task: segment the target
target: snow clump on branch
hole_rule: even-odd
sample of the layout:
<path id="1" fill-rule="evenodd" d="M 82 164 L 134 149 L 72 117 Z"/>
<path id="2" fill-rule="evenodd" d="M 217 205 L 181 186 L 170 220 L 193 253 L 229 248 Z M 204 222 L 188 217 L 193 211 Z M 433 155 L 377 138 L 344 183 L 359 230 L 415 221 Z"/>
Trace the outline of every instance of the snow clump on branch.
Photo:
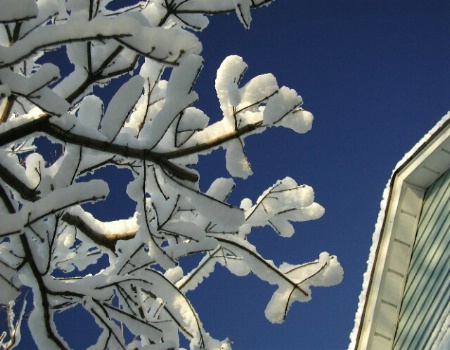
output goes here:
<path id="1" fill-rule="evenodd" d="M 180 335 L 186 339 L 191 349 L 231 349 L 231 341 L 214 339 L 206 330 L 186 293 L 194 290 L 211 274 L 218 263 L 239 277 L 251 273 L 277 287 L 264 312 L 270 322 L 281 323 L 293 302 L 311 300 L 311 287 L 336 285 L 341 281 L 343 273 L 336 257 L 323 252 L 316 261 L 304 264 L 276 264 L 260 254 L 248 236 L 259 227 L 268 226 L 284 237 L 293 236 L 295 229 L 292 223 L 318 219 L 325 213 L 323 207 L 315 202 L 313 189 L 288 177 L 278 181 L 253 201 L 244 197 L 239 208 L 227 201 L 236 184 L 232 178 L 248 178 L 253 171 L 245 150 L 245 138 L 280 125 L 301 134 L 311 130 L 313 115 L 302 108 L 303 101 L 296 91 L 279 85 L 272 74 L 258 75 L 241 87 L 241 80 L 248 68 L 242 57 L 229 55 L 218 69 L 215 86 L 223 117 L 212 124 L 206 113 L 193 106 L 199 98 L 193 87 L 203 66 L 202 47 L 195 33 L 207 27 L 209 15 L 235 12 L 246 29 L 250 27 L 252 8 L 269 4 L 271 0 L 169 0 L 139 1 L 115 10 L 110 0 L 32 0 L 22 1 L 0 0 L 0 194 L 0 276 L 2 283 L 0 302 L 6 305 L 8 326 L 0 337 L 0 349 L 12 348 L 20 342 L 23 327 L 28 326 L 35 343 L 42 349 L 69 349 L 72 345 L 61 333 L 55 315 L 71 309 L 84 311 L 99 328 L 98 338 L 93 339 L 89 349 L 124 348 L 155 350 L 181 347 Z M 224 148 L 226 167 L 231 177 L 215 179 L 206 192 L 200 189 L 198 164 L 201 155 L 207 155 L 219 148 Z M 106 213 L 91 204 L 109 200 L 116 189 L 113 177 L 120 171 L 122 181 L 130 217 L 114 217 L 111 209 Z M 196 264 L 185 264 L 186 256 L 197 257 Z"/>

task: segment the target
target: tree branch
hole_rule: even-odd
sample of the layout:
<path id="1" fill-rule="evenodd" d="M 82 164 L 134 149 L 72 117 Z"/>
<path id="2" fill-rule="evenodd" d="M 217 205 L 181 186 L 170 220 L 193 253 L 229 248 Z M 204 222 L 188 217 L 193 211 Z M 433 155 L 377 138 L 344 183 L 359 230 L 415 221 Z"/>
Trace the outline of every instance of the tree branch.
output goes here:
<path id="1" fill-rule="evenodd" d="M 22 198 L 26 200 L 35 201 L 39 199 L 38 195 L 41 193 L 37 190 L 29 188 L 12 173 L 5 167 L 0 163 L 0 178 L 7 184 L 12 188 L 18 192 Z M 2 199 L 5 200 L 6 192 L 4 193 L 0 193 Z"/>
<path id="2" fill-rule="evenodd" d="M 0 134 L 0 146 L 14 142 L 33 133 L 42 132 L 61 141 L 100 151 L 119 155 L 136 159 L 150 161 L 166 169 L 172 175 L 180 179 L 194 182 L 198 181 L 198 175 L 169 161 L 169 159 L 179 158 L 185 156 L 193 154 L 216 147 L 233 139 L 238 138 L 261 127 L 262 122 L 250 124 L 219 137 L 201 144 L 174 151 L 161 153 L 154 152 L 144 149 L 129 147 L 125 145 L 120 145 L 72 133 L 50 122 L 50 115 L 45 113 L 42 117 L 8 130 Z"/>
<path id="3" fill-rule="evenodd" d="M 64 38 L 50 43 L 44 43 L 40 45 L 36 45 L 35 47 L 31 47 L 27 52 L 24 52 L 9 60 L 0 61 L 0 68 L 5 68 L 10 67 L 22 61 L 36 53 L 45 49 L 49 47 L 57 47 L 69 43 L 91 41 L 100 41 L 110 39 L 114 39 L 119 40 L 119 38 L 131 36 L 131 34 L 119 34 L 107 35 L 98 34 L 79 38 L 75 37 Z"/>
<path id="4" fill-rule="evenodd" d="M 88 71 L 88 75 L 83 83 L 74 91 L 65 99 L 70 103 L 71 103 L 79 96 L 90 86 L 100 80 L 107 77 L 102 76 L 103 72 L 107 67 L 120 53 L 125 48 L 122 46 L 118 46 L 105 60 L 102 64 L 97 70 L 97 71 L 93 73 L 90 71 L 91 67 L 89 63 Z M 134 64 L 129 69 L 127 68 L 124 72 L 120 71 L 117 75 L 124 73 L 132 68 Z M 90 52 L 88 55 L 88 62 L 91 58 Z"/>
<path id="5" fill-rule="evenodd" d="M 12 109 L 12 107 L 16 99 L 16 96 L 11 94 L 11 95 L 7 97 L 7 101 L 5 106 L 0 117 L 0 124 L 4 123 L 7 120 Z"/>
<path id="6" fill-rule="evenodd" d="M 2 185 L 0 183 L 0 197 L 9 213 L 12 214 L 16 212 L 16 211 L 11 201 Z"/>
<path id="7" fill-rule="evenodd" d="M 211 236 L 223 244 L 228 244 L 242 251 L 256 259 L 261 263 L 261 265 L 270 270 L 292 286 L 292 288 L 296 289 L 301 292 L 305 296 L 309 296 L 309 293 L 304 290 L 299 284 L 294 282 L 288 277 L 280 271 L 276 267 L 272 265 L 263 258 L 260 255 L 249 249 L 243 245 L 228 239 L 214 235 L 215 236 Z"/>
<path id="8" fill-rule="evenodd" d="M 235 12 L 236 8 L 232 6 L 228 8 L 224 8 L 221 10 L 206 10 L 201 7 L 197 9 L 191 7 L 190 9 L 180 9 L 181 6 L 182 8 L 183 2 L 176 7 L 172 1 L 169 5 L 168 1 L 165 1 L 165 6 L 163 5 L 166 9 L 166 13 L 163 18 L 162 17 L 157 27 L 162 27 L 171 15 L 175 15 L 176 16 L 180 14 L 201 14 L 210 15 L 227 14 Z M 274 0 L 263 0 L 255 4 L 255 1 L 251 1 L 251 8 L 255 8 L 259 7 L 266 6 Z"/>
<path id="9" fill-rule="evenodd" d="M 20 238 L 24 251 L 27 261 L 31 269 L 38 286 L 40 296 L 41 300 L 41 306 L 43 310 L 44 315 L 44 319 L 43 319 L 47 337 L 53 341 L 58 348 L 66 350 L 66 348 L 59 338 L 55 334 L 51 326 L 50 319 L 51 319 L 50 310 L 50 305 L 47 294 L 47 288 L 42 278 L 38 268 L 34 261 L 34 258 L 32 252 L 25 234 L 21 234 Z M 36 297 L 34 300 L 36 301 Z"/>
<path id="10" fill-rule="evenodd" d="M 6 131 L 0 134 L 0 147 L 17 141 L 31 134 L 41 132 L 53 137 L 61 141 L 103 152 L 110 153 L 141 160 L 148 160 L 164 168 L 171 174 L 181 179 L 196 182 L 198 179 L 198 175 L 171 162 L 162 154 L 152 152 L 145 149 L 133 148 L 124 145 L 120 145 L 80 135 L 74 134 L 55 125 L 49 121 L 50 115 L 46 113 L 39 118 L 13 128 Z M 12 180 L 9 182 L 14 186 L 14 181 Z"/>
<path id="11" fill-rule="evenodd" d="M 245 125 L 244 127 L 240 128 L 211 140 L 204 143 L 170 152 L 165 152 L 161 154 L 165 157 L 163 158 L 170 159 L 179 158 L 185 156 L 201 152 L 218 146 L 229 141 L 240 137 L 257 129 L 262 126 L 262 121 L 256 123 L 252 124 Z"/>
<path id="12" fill-rule="evenodd" d="M 92 228 L 80 217 L 67 212 L 65 212 L 62 217 L 62 220 L 68 224 L 74 226 L 80 230 L 90 239 L 95 243 L 99 245 L 103 246 L 113 251 L 115 250 L 115 245 L 118 240 L 126 240 L 131 239 L 135 236 L 136 232 L 128 232 L 113 234 L 107 234 L 96 231 Z"/>

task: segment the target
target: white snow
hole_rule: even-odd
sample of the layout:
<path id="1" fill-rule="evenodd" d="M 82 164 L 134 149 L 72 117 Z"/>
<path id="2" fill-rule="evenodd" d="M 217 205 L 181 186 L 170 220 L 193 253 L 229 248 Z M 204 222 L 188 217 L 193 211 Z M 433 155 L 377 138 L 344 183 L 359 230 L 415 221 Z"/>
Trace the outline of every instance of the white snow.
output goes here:
<path id="1" fill-rule="evenodd" d="M 3 11 L 0 11 L 0 22 L 10 22 L 22 20 L 35 17 L 37 16 L 38 8 L 35 0 L 23 0 L 19 1 L 15 0 L 0 0 L 0 7 Z"/>
<path id="2" fill-rule="evenodd" d="M 166 98 L 163 107 L 155 116 L 148 134 L 148 148 L 154 148 L 163 138 L 172 123 L 181 112 L 192 104 L 198 99 L 198 95 L 192 91 L 192 87 L 203 64 L 202 57 L 192 54 L 187 56 L 180 66 L 173 69 L 166 90 Z"/>
<path id="3" fill-rule="evenodd" d="M 5 305 L 17 298 L 20 294 L 20 284 L 15 285 L 13 282 L 9 282 L 19 278 L 16 277 L 17 273 L 13 268 L 9 268 L 2 263 L 0 263 L 0 271 L 2 278 L 2 291 L 0 294 L 0 304 Z"/>
<path id="4" fill-rule="evenodd" d="M 100 122 L 103 116 L 103 104 L 102 100 L 98 97 L 94 95 L 89 95 L 84 97 L 80 104 L 80 106 L 77 114 L 78 118 L 83 125 L 90 128 L 99 129 Z"/>
<path id="5" fill-rule="evenodd" d="M 186 206 L 194 206 L 198 212 L 212 222 L 222 225 L 231 231 L 237 231 L 239 227 L 244 221 L 244 214 L 242 210 L 220 201 L 214 198 L 202 193 L 183 186 L 173 180 L 169 180 L 173 187 L 179 190 L 183 195 L 183 201 L 186 201 Z"/>
<path id="6" fill-rule="evenodd" d="M 244 150 L 243 145 L 240 140 L 234 140 L 229 143 L 226 149 L 226 167 L 231 176 L 238 177 L 245 179 L 249 176 L 253 174 L 251 167 Z"/>
<path id="7" fill-rule="evenodd" d="M 231 178 L 217 178 L 211 185 L 206 193 L 207 195 L 219 200 L 225 201 L 235 187 L 236 186 L 234 180 Z"/>
<path id="8" fill-rule="evenodd" d="M 240 100 L 240 95 L 237 84 L 241 79 L 248 67 L 241 57 L 237 56 L 228 56 L 222 63 L 217 72 L 217 78 L 216 76 L 215 86 L 217 93 L 224 115 L 229 116 L 230 111 L 228 106 L 235 106 L 239 104 Z"/>
<path id="9" fill-rule="evenodd" d="M 97 219 L 90 213 L 84 210 L 79 206 L 74 206 L 68 210 L 69 213 L 76 216 L 81 218 L 85 222 L 93 229 L 105 235 L 111 235 L 111 236 L 126 232 L 135 232 L 138 230 L 138 226 L 136 217 L 131 217 L 127 219 L 116 220 L 105 222 L 103 222 Z"/>
<path id="10" fill-rule="evenodd" d="M 25 77 L 22 75 L 15 73 L 8 69 L 0 69 L 0 81 L 7 86 L 10 91 L 23 96 L 27 96 L 31 100 L 38 106 L 45 111 L 58 115 L 62 115 L 67 111 L 69 104 L 63 99 L 46 86 L 46 85 L 59 78 L 59 68 L 52 64 L 45 64 L 36 72 L 29 77 Z"/>
<path id="11" fill-rule="evenodd" d="M 188 107 L 180 117 L 180 119 L 177 125 L 177 139 L 176 146 L 182 145 L 189 140 L 189 139 L 194 133 L 207 127 L 209 120 L 208 116 L 202 111 L 194 107 Z"/>
<path id="12" fill-rule="evenodd" d="M 272 298 L 267 306 L 265 313 L 266 317 L 273 323 L 279 323 L 283 322 L 287 312 L 293 302 L 295 301 L 308 302 L 311 298 L 311 293 L 310 286 L 330 286 L 341 283 L 343 276 L 343 270 L 335 256 L 330 256 L 327 252 L 320 253 L 319 259 L 311 263 L 295 266 L 290 264 L 284 263 L 280 266 L 280 270 L 293 281 L 298 288 L 294 289 L 292 284 L 283 283 L 279 284 L 278 290 L 273 294 Z M 301 291 L 304 291 L 308 294 L 306 295 Z"/>
<path id="13" fill-rule="evenodd" d="M 285 87 L 279 88 L 278 94 L 273 97 L 269 100 L 265 109 L 264 110 L 264 123 L 269 124 L 275 123 L 281 121 L 282 118 L 287 115 L 293 111 L 303 103 L 302 98 L 298 96 L 295 90 Z"/>
<path id="14" fill-rule="evenodd" d="M 97 17 L 91 21 L 84 20 L 79 17 L 68 21 L 63 24 L 60 24 L 56 30 L 51 26 L 40 27 L 29 34 L 24 38 L 11 47 L 0 47 L 0 68 L 9 66 L 32 55 L 40 49 L 48 47 L 51 48 L 65 43 L 97 38 L 106 38 L 130 36 L 139 30 L 137 24 L 131 18 L 123 16 L 112 19 L 107 19 L 103 17 Z"/>
<path id="15" fill-rule="evenodd" d="M 10 88 L 6 85 L 0 85 L 0 98 L 3 99 L 6 97 L 10 96 L 11 92 Z"/>
<path id="16" fill-rule="evenodd" d="M 0 214 L 0 221 L 2 224 L 0 231 L 0 236 L 16 233 L 20 233 L 25 226 L 34 222 L 50 214 L 66 208 L 70 206 L 88 201 L 92 201 L 101 199 L 107 196 L 109 189 L 107 183 L 101 180 L 91 180 L 93 181 L 82 183 L 76 183 L 70 186 L 53 191 L 43 198 L 33 203 L 26 204 L 19 213 L 11 214 Z"/>
<path id="17" fill-rule="evenodd" d="M 57 340 L 65 343 L 57 334 L 52 308 L 46 315 L 46 302 L 61 311 L 79 305 L 92 315 L 101 330 L 97 340 L 89 349 L 118 348 L 166 349 L 179 347 L 179 332 L 189 340 L 191 349 L 231 350 L 230 340 L 215 340 L 205 330 L 186 293 L 193 290 L 214 271 L 215 264 L 219 263 L 237 276 L 255 275 L 278 288 L 268 306 L 267 317 L 273 322 L 281 322 L 293 301 L 310 300 L 310 286 L 329 286 L 340 282 L 343 272 L 335 257 L 322 253 L 317 261 L 301 265 L 283 264 L 279 267 L 259 254 L 247 237 L 255 227 L 270 226 L 283 237 L 290 237 L 295 230 L 291 222 L 318 219 L 325 211 L 314 199 L 314 190 L 288 177 L 276 182 L 255 201 L 243 199 L 239 208 L 226 202 L 236 185 L 232 178 L 217 178 L 204 193 L 199 183 L 178 174 L 186 172 L 196 177 L 198 157 L 224 147 L 226 168 L 232 177 L 248 178 L 253 173 L 245 151 L 245 138 L 274 126 L 285 126 L 297 132 L 307 132 L 311 127 L 313 115 L 301 108 L 302 100 L 294 90 L 279 86 L 273 74 L 258 75 L 240 87 L 247 65 L 240 56 L 228 56 L 218 69 L 215 86 L 223 118 L 209 126 L 209 116 L 193 105 L 199 98 L 193 87 L 204 63 L 200 54 L 203 47 L 194 31 L 205 29 L 209 22 L 208 15 L 234 11 L 246 29 L 251 25 L 251 8 L 262 4 L 264 0 L 175 0 L 172 4 L 179 13 L 168 13 L 167 3 L 156 1 L 111 11 L 107 5 L 111 1 L 46 0 L 0 1 L 0 21 L 22 20 L 13 44 L 6 30 L 0 30 L 0 113 L 8 104 L 6 96 L 17 96 L 5 121 L 0 124 L 0 133 L 10 134 L 39 118 L 48 118 L 52 136 L 48 137 L 49 145 L 42 146 L 35 140 L 48 130 L 27 134 L 0 150 L 0 164 L 11 172 L 13 180 L 3 182 L 9 199 L 3 199 L 0 216 L 0 278 L 7 281 L 0 302 L 7 302 L 17 296 L 21 284 L 32 289 L 34 306 L 29 319 L 29 327 L 38 347 L 52 349 L 58 345 L 47 336 L 50 327 Z M 118 191 L 114 179 L 99 180 L 103 170 L 110 166 L 128 169 L 131 176 L 124 193 L 132 202 L 134 211 L 128 219 L 103 221 L 97 217 L 98 208 L 84 205 L 108 198 L 109 190 Z M 56 64 L 46 63 L 47 51 L 57 49 L 56 55 L 65 56 L 60 71 Z M 184 264 L 184 257 L 198 255 L 197 265 Z M 127 345 L 123 333 L 128 331 L 137 336 Z M 31 250 L 29 259 L 23 260 L 25 246 Z M 24 188 L 35 196 L 20 196 Z M 48 148 L 56 153 L 46 154 Z"/>
<path id="18" fill-rule="evenodd" d="M 160 28 L 153 28 L 143 27 L 133 35 L 123 36 L 119 42 L 136 51 L 140 52 L 153 59 L 164 61 L 168 63 L 175 63 L 185 54 L 200 54 L 202 47 L 196 36 L 188 32 L 180 30 L 179 28 L 168 29 Z M 118 19 L 123 17 L 117 17 Z"/>
<path id="19" fill-rule="evenodd" d="M 246 223 L 256 227 L 259 226 L 271 225 L 282 237 L 290 237 L 294 232 L 294 228 L 288 221 L 305 221 L 318 219 L 323 215 L 325 211 L 323 207 L 314 201 L 314 193 L 312 188 L 306 185 L 298 186 L 296 181 L 289 177 L 277 182 L 270 188 L 263 192 L 254 205 L 250 207 L 248 202 L 244 202 L 246 219 Z"/>
<path id="20" fill-rule="evenodd" d="M 236 12 L 238 16 L 239 19 L 245 28 L 248 29 L 250 28 L 251 18 L 250 8 L 251 4 L 251 0 L 232 0 L 235 4 L 236 8 Z"/>
<path id="21" fill-rule="evenodd" d="M 237 106 L 239 110 L 248 106 L 254 106 L 256 102 L 264 100 L 268 96 L 272 95 L 278 91 L 278 85 L 275 77 L 271 74 L 263 74 L 256 77 L 252 79 L 247 83 L 240 89 L 240 93 L 241 97 L 239 106 L 238 104 Z"/>
<path id="22" fill-rule="evenodd" d="M 125 122 L 142 93 L 144 80 L 141 76 L 138 75 L 133 77 L 121 86 L 117 93 L 112 98 L 101 121 L 100 131 L 107 137 L 108 141 L 113 141 L 116 137 L 125 123 Z"/>

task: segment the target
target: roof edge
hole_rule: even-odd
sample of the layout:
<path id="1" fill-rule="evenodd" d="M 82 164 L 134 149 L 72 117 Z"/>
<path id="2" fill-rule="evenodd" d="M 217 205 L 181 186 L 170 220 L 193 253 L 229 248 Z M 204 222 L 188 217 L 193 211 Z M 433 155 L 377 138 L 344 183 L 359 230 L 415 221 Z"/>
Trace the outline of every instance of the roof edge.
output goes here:
<path id="1" fill-rule="evenodd" d="M 398 180 L 403 171 L 432 143 L 446 128 L 450 127 L 450 112 L 448 112 L 427 134 L 423 136 L 419 142 L 408 152 L 402 158 L 395 167 L 389 180 L 383 192 L 380 208 L 372 238 L 372 244 L 370 248 L 369 257 L 367 261 L 367 269 L 363 276 L 362 290 L 359 297 L 358 307 L 355 317 L 355 321 L 353 329 L 350 334 L 350 343 L 348 349 L 352 350 L 356 349 L 361 339 L 361 333 L 363 325 L 363 321 L 367 311 L 368 306 L 366 302 L 369 296 L 372 285 L 379 252 L 383 234 L 386 226 L 386 218 L 388 213 L 391 208 L 391 203 L 394 190 L 394 187 L 398 185 Z"/>

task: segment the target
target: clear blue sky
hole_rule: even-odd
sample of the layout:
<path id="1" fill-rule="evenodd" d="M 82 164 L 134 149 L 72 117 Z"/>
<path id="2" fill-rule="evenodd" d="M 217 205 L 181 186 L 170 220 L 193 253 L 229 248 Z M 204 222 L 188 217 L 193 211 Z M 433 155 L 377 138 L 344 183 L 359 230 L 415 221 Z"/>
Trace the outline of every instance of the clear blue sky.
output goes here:
<path id="1" fill-rule="evenodd" d="M 327 214 L 320 220 L 296 225 L 296 233 L 292 239 L 282 239 L 269 229 L 255 232 L 250 237 L 261 253 L 278 264 L 283 261 L 298 263 L 313 260 L 324 250 L 337 255 L 346 272 L 343 283 L 337 287 L 313 289 L 313 300 L 306 304 L 295 303 L 283 325 L 272 325 L 264 318 L 264 309 L 275 288 L 252 277 L 239 278 L 217 268 L 216 272 L 197 289 L 189 294 L 207 330 L 216 338 L 231 337 L 234 350 L 323 350 L 346 349 L 352 328 L 373 231 L 383 190 L 397 161 L 450 109 L 450 2 L 446 0 L 277 0 L 270 7 L 255 10 L 250 31 L 244 30 L 234 14 L 212 17 L 210 26 L 200 35 L 204 48 L 205 67 L 195 89 L 200 95 L 199 105 L 213 118 L 220 112 L 214 89 L 215 70 L 228 54 L 241 55 L 250 67 L 243 81 L 261 73 L 272 72 L 280 84 L 296 89 L 304 98 L 304 107 L 315 115 L 313 130 L 303 136 L 278 128 L 246 140 L 247 152 L 255 174 L 246 181 L 239 181 L 231 200 L 235 205 L 244 197 L 255 198 L 278 179 L 288 176 L 314 187 L 317 201 L 325 207 Z M 223 153 L 217 152 L 218 157 L 203 157 L 199 163 L 202 174 L 201 182 L 204 190 L 215 177 L 226 176 Z M 89 333 L 84 322 L 75 322 L 69 326 L 74 337 L 82 338 Z"/>

